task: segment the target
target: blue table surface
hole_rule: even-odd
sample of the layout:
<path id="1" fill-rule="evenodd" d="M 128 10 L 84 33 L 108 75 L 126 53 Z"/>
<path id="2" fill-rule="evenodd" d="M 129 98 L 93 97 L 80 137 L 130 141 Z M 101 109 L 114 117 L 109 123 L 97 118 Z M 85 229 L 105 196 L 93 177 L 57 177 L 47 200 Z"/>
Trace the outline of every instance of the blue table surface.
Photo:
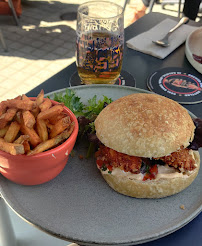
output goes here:
<path id="1" fill-rule="evenodd" d="M 195 69 L 193 69 L 184 55 L 185 48 L 182 44 L 178 49 L 163 60 L 158 59 L 151 56 L 146 55 L 136 51 L 129 49 L 125 46 L 123 68 L 134 76 L 137 82 L 136 87 L 148 90 L 146 83 L 148 76 L 153 72 L 161 68 L 168 67 L 182 67 L 190 71 L 194 71 L 201 79 L 202 77 Z M 202 246 L 202 235 L 201 231 L 202 227 L 202 215 L 200 214 L 194 219 L 189 223 L 182 228 L 175 232 L 169 235 L 157 240 L 143 244 L 141 245 L 156 246 L 168 246 L 172 245 L 185 246 L 191 245 L 198 246 Z M 31 96 L 36 96 L 40 91 L 43 88 L 46 93 L 63 88 L 69 86 L 69 80 L 72 74 L 76 71 L 76 66 L 74 62 L 73 64 L 63 70 L 40 85 L 31 91 L 26 95 Z M 136 35 L 149 29 L 158 23 L 166 18 L 170 18 L 178 20 L 178 18 L 173 17 L 169 16 L 159 13 L 151 13 L 146 15 L 130 26 L 125 30 L 125 41 Z M 200 102 L 199 104 L 187 105 L 183 105 L 198 117 L 202 117 L 202 106 Z M 200 24 L 194 22 L 189 23 L 196 26 Z"/>

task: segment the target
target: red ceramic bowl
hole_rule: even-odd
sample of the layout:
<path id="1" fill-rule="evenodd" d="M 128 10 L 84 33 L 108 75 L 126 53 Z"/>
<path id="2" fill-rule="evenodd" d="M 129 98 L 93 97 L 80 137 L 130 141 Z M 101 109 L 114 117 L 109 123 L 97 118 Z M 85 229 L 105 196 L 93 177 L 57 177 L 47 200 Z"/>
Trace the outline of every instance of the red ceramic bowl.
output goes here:
<path id="1" fill-rule="evenodd" d="M 36 185 L 44 183 L 49 181 L 56 177 L 64 168 L 68 160 L 69 155 L 74 147 L 78 133 L 78 122 L 76 117 L 71 110 L 64 106 L 64 112 L 70 116 L 71 120 L 75 122 L 75 127 L 71 135 L 65 142 L 58 146 L 52 149 L 32 156 L 20 155 L 12 155 L 2 151 L 0 151 L 0 173 L 8 179 L 16 183 L 24 185 Z M 53 104 L 57 104 L 58 102 L 52 101 Z"/>

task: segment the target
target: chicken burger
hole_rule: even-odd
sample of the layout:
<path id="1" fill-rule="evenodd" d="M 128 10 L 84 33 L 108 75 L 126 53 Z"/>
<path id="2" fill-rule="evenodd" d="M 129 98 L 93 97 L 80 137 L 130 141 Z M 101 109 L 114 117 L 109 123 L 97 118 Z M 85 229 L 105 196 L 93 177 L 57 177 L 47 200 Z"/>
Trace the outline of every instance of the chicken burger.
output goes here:
<path id="1" fill-rule="evenodd" d="M 191 184 L 198 174 L 200 163 L 200 157 L 198 151 L 194 151 L 188 148 L 194 137 L 195 126 L 192 119 L 185 108 L 176 102 L 160 95 L 143 93 L 138 93 L 123 97 L 113 102 L 103 109 L 96 119 L 95 124 L 96 134 L 101 143 L 98 150 L 95 155 L 96 157 L 96 164 L 102 175 L 111 188 L 122 194 L 138 198 L 160 198 L 172 195 L 183 190 Z"/>

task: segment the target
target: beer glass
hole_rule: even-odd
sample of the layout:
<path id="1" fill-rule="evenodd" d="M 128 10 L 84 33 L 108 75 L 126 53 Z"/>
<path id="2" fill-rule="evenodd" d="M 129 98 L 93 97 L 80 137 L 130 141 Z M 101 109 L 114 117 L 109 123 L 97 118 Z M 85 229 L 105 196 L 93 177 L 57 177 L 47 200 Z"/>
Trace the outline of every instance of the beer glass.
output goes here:
<path id="1" fill-rule="evenodd" d="M 123 8 L 115 3 L 104 1 L 92 1 L 80 5 L 78 9 L 77 20 L 76 61 L 79 76 L 83 84 L 114 84 L 119 76 L 122 66 L 124 42 L 124 19 Z"/>

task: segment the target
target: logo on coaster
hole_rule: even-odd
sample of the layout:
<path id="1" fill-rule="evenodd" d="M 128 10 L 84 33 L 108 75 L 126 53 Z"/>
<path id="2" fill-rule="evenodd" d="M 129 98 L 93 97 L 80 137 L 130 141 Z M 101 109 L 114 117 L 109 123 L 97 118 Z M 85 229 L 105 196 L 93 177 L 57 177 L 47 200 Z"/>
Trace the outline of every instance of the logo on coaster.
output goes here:
<path id="1" fill-rule="evenodd" d="M 134 78 L 131 74 L 124 70 L 122 70 L 120 75 L 116 81 L 115 83 L 116 85 L 120 85 L 136 87 L 136 82 Z M 77 70 L 71 77 L 69 81 L 69 85 L 70 87 L 73 86 L 81 85 L 81 80 L 79 76 Z"/>
<path id="2" fill-rule="evenodd" d="M 192 73 L 187 72 L 185 71 L 181 68 L 167 68 L 160 70 L 152 74 L 148 80 L 148 86 L 150 90 L 154 92 L 170 98 L 177 101 L 181 103 L 185 103 L 190 104 L 197 103 L 202 101 L 202 82 L 200 78 Z"/>

